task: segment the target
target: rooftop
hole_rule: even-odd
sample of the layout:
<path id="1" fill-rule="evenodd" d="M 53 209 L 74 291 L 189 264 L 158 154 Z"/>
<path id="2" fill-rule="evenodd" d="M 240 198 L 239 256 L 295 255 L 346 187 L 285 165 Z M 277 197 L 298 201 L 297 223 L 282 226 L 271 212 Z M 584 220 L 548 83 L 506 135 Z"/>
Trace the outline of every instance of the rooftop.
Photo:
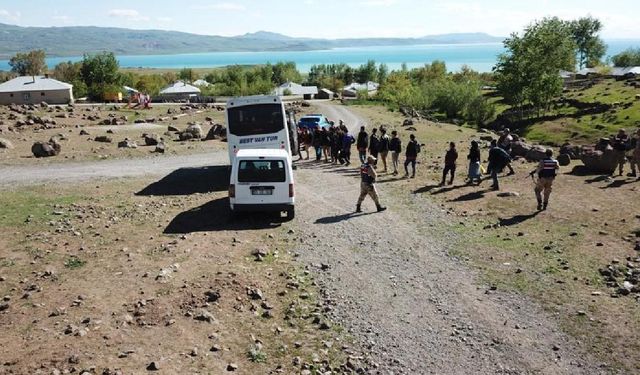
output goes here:
<path id="1" fill-rule="evenodd" d="M 44 76 L 21 76 L 0 84 L 0 92 L 42 91 L 67 90 L 73 87 L 71 84 L 66 83 Z"/>
<path id="2" fill-rule="evenodd" d="M 173 84 L 166 87 L 160 91 L 160 94 L 193 94 L 200 93 L 200 89 L 196 87 L 181 81 L 178 81 Z"/>

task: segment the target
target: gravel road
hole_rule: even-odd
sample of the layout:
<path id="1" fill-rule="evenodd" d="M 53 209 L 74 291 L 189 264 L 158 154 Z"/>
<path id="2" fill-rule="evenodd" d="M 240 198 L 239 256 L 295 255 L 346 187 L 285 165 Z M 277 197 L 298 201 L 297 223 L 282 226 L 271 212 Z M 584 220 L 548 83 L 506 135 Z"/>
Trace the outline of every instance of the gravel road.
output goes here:
<path id="1" fill-rule="evenodd" d="M 536 305 L 519 296 L 492 290 L 487 286 L 479 284 L 476 273 L 446 255 L 452 243 L 456 243 L 453 232 L 446 229 L 453 224 L 440 208 L 424 200 L 415 199 L 411 212 L 395 212 L 391 209 L 383 213 L 375 213 L 375 207 L 369 198 L 364 202 L 362 214 L 353 214 L 359 190 L 359 181 L 356 169 L 329 166 L 312 162 L 301 164 L 298 174 L 299 200 L 297 217 L 300 237 L 308 239 L 297 250 L 300 260 L 307 265 L 325 264 L 330 267 L 327 272 L 318 271 L 323 294 L 320 298 L 332 311 L 332 318 L 343 325 L 369 354 L 370 361 L 377 364 L 379 373 L 428 374 L 597 374 L 602 372 L 582 351 L 576 341 L 562 334 L 555 321 Z M 363 122 L 343 107 L 326 106 L 323 113 L 333 119 L 343 119 L 353 129 L 358 128 Z M 379 184 L 382 202 L 390 203 L 383 184 Z"/>

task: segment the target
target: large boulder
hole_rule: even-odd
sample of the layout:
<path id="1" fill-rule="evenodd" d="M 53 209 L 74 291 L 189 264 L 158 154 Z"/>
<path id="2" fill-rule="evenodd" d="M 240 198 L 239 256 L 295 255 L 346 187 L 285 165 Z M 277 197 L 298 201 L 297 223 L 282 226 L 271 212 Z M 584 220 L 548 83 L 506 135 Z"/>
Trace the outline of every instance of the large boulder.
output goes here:
<path id="1" fill-rule="evenodd" d="M 522 157 L 526 157 L 532 148 L 532 146 L 522 141 L 515 141 L 517 142 L 512 142 L 511 147 L 511 155 L 515 157 L 517 156 Z"/>
<path id="2" fill-rule="evenodd" d="M 12 143 L 8 140 L 6 139 L 0 138 L 0 149 L 13 149 L 14 147 Z"/>
<path id="3" fill-rule="evenodd" d="M 101 136 L 96 136 L 94 139 L 94 141 L 104 143 L 110 143 L 112 142 L 112 138 L 108 136 L 104 136 L 105 135 Z"/>
<path id="4" fill-rule="evenodd" d="M 144 137 L 145 145 L 150 146 L 154 146 L 158 145 L 159 141 L 159 136 L 156 134 L 144 134 L 143 137 Z"/>
<path id="5" fill-rule="evenodd" d="M 196 139 L 200 139 L 204 136 L 202 128 L 199 123 L 191 123 L 193 124 L 189 124 L 185 131 L 186 132 L 192 134 L 192 138 Z"/>
<path id="6" fill-rule="evenodd" d="M 592 148 L 583 148 L 580 159 L 589 171 L 606 174 L 610 174 L 614 172 L 617 166 L 617 154 L 610 148 L 605 148 L 603 151 Z"/>
<path id="7" fill-rule="evenodd" d="M 530 161 L 539 161 L 545 158 L 546 156 L 546 150 L 547 150 L 544 146 L 536 145 L 531 147 L 527 153 L 526 152 L 525 158 Z"/>
<path id="8" fill-rule="evenodd" d="M 137 143 L 127 138 L 126 138 L 122 141 L 118 142 L 118 148 L 127 148 L 134 149 L 138 147 Z"/>
<path id="9" fill-rule="evenodd" d="M 214 124 L 210 129 L 206 136 L 205 140 L 213 140 L 223 138 L 227 137 L 226 136 L 226 128 L 223 126 L 219 124 Z"/>
<path id="10" fill-rule="evenodd" d="M 559 154 L 557 158 L 557 160 L 560 166 L 566 166 L 570 165 L 571 161 L 571 159 L 570 155 L 566 154 Z"/>
<path id="11" fill-rule="evenodd" d="M 193 134 L 185 131 L 186 132 L 181 132 L 178 134 L 180 142 L 181 141 L 188 141 L 193 139 Z"/>
<path id="12" fill-rule="evenodd" d="M 32 145 L 31 151 L 36 158 L 47 157 L 55 156 L 59 154 L 61 150 L 61 147 L 59 143 L 37 142 Z"/>

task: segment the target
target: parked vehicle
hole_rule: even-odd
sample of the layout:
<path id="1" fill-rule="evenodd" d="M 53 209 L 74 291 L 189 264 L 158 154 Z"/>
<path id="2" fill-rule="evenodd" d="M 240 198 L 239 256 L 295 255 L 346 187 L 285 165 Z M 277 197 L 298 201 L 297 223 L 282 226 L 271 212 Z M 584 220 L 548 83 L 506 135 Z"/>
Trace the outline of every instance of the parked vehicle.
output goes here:
<path id="1" fill-rule="evenodd" d="M 236 153 L 232 163 L 229 190 L 230 207 L 232 212 L 285 212 L 289 220 L 293 219 L 295 215 L 294 205 L 295 201 L 294 186 L 294 180 L 291 156 L 285 149 L 241 149 Z"/>
<path id="2" fill-rule="evenodd" d="M 283 102 L 278 96 L 250 96 L 230 99 L 226 105 L 227 138 L 230 161 L 233 165 L 234 156 L 242 149 L 283 149 L 290 155 L 297 155 L 297 131 L 294 117 L 286 112 Z"/>
<path id="3" fill-rule="evenodd" d="M 331 125 L 325 116 L 321 114 L 309 114 L 301 117 L 298 123 L 298 127 L 301 128 L 316 129 L 319 125 L 321 129 L 322 128 L 329 128 Z"/>

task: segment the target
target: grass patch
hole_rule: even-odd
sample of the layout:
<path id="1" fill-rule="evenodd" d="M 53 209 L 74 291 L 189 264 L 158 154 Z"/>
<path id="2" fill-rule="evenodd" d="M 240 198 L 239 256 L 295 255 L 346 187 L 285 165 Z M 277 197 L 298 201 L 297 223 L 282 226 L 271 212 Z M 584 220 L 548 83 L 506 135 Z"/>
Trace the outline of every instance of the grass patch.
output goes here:
<path id="1" fill-rule="evenodd" d="M 267 354 L 258 347 L 254 345 L 248 350 L 247 355 L 248 359 L 252 362 L 255 363 L 265 363 L 267 360 Z"/>
<path id="2" fill-rule="evenodd" d="M 83 267 L 87 262 L 79 258 L 75 257 L 70 257 L 64 262 L 64 266 L 69 269 L 77 269 Z"/>
<path id="3" fill-rule="evenodd" d="M 22 225 L 28 220 L 32 222 L 41 222 L 51 217 L 56 210 L 54 206 L 59 205 L 67 205 L 77 201 L 78 197 L 71 195 L 50 197 L 44 194 L 30 191 L 4 191 L 0 197 L 0 204 L 3 208 L 0 217 L 0 227 L 14 227 Z"/>

